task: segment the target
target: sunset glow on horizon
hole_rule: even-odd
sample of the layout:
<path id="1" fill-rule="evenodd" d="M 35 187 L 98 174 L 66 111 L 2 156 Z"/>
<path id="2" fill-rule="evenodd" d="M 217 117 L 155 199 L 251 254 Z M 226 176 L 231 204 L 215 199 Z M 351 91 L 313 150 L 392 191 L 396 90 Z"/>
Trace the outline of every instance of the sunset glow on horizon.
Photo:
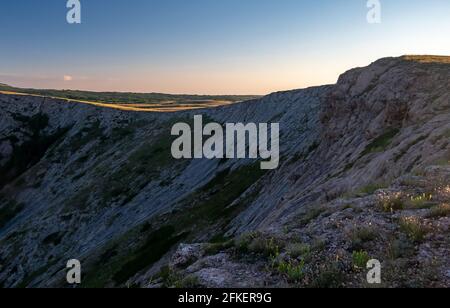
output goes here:
<path id="1" fill-rule="evenodd" d="M 366 0 L 331 0 L 313 1 L 291 0 L 234 0 L 220 1 L 198 0 L 137 0 L 130 3 L 116 0 L 102 1 L 98 0 L 82 1 L 82 24 L 70 26 L 65 19 L 67 9 L 64 2 L 23 0 L 0 4 L 0 34 L 2 38 L 0 53 L 0 82 L 19 87 L 100 91 L 179 93 L 188 94 L 266 94 L 277 91 L 334 83 L 340 74 L 351 68 L 368 65 L 379 58 L 409 54 L 449 55 L 450 4 L 449 0 L 389 0 L 382 0 L 382 23 L 370 25 L 366 19 L 368 9 Z"/>

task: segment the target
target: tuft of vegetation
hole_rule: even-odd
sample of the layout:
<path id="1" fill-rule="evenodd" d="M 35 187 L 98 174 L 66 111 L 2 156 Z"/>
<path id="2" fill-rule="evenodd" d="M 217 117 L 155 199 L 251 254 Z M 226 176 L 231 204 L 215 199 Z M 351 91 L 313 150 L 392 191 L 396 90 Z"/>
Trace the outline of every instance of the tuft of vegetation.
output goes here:
<path id="1" fill-rule="evenodd" d="M 289 282 L 293 283 L 297 283 L 303 279 L 305 275 L 305 262 L 306 261 L 302 260 L 298 262 L 295 262 L 291 260 L 289 261 L 284 261 L 284 260 L 279 262 L 276 268 L 279 273 L 285 276 L 288 281 Z"/>
<path id="2" fill-rule="evenodd" d="M 326 211 L 325 207 L 320 206 L 316 206 L 314 207 L 313 207 L 306 213 L 300 217 L 300 220 L 299 225 L 302 227 L 306 226 L 314 220 L 316 219 Z"/>
<path id="3" fill-rule="evenodd" d="M 437 206 L 436 206 L 431 209 L 429 215 L 428 213 L 427 218 L 438 218 L 450 216 L 450 204 L 442 204 Z"/>
<path id="4" fill-rule="evenodd" d="M 280 248 L 280 244 L 273 238 L 269 238 L 257 237 L 252 240 L 248 246 L 248 251 L 252 253 L 260 254 L 265 256 L 268 257 L 279 254 Z"/>
<path id="5" fill-rule="evenodd" d="M 339 264 L 335 262 L 330 265 L 328 265 L 320 271 L 318 275 L 316 275 L 310 285 L 310 287 L 315 288 L 337 288 L 342 287 L 345 279 L 343 271 L 340 269 Z"/>
<path id="6" fill-rule="evenodd" d="M 196 288 L 200 286 L 199 279 L 197 276 L 191 275 L 189 275 L 173 283 L 174 287 L 180 289 L 189 289 Z"/>
<path id="7" fill-rule="evenodd" d="M 311 247 L 309 244 L 299 243 L 292 243 L 294 244 L 290 244 L 287 248 L 287 251 L 290 257 L 295 258 L 293 259 L 301 258 L 299 257 L 305 258 L 309 256 L 311 252 Z"/>
<path id="8" fill-rule="evenodd" d="M 142 270 L 149 267 L 160 259 L 163 255 L 167 253 L 172 246 L 187 236 L 187 234 L 175 234 L 175 228 L 171 226 L 165 226 L 149 234 L 144 244 L 138 249 L 133 252 L 129 257 L 128 255 L 129 261 L 123 264 L 119 270 L 114 274 L 113 279 L 117 284 L 122 284 Z"/>
<path id="9" fill-rule="evenodd" d="M 389 146 L 394 138 L 399 132 L 399 129 L 392 129 L 374 140 L 368 145 L 362 153 L 361 156 L 362 157 L 372 153 L 376 153 L 385 151 Z"/>
<path id="10" fill-rule="evenodd" d="M 436 204 L 433 202 L 433 195 L 424 193 L 424 194 L 415 197 L 411 197 L 411 198 L 408 202 L 408 208 L 413 209 L 424 209 L 431 208 L 431 207 Z"/>
<path id="11" fill-rule="evenodd" d="M 247 233 L 244 233 L 239 236 L 234 240 L 234 244 L 237 249 L 243 253 L 248 252 L 248 248 L 252 241 L 262 235 L 259 234 L 261 233 L 255 232 L 251 232 Z"/>
<path id="12" fill-rule="evenodd" d="M 181 225 L 188 225 L 190 226 L 199 224 L 210 225 L 219 222 L 225 225 L 229 223 L 234 216 L 248 206 L 256 197 L 259 191 L 257 187 L 250 193 L 246 197 L 239 199 L 260 178 L 268 171 L 261 170 L 258 163 L 245 166 L 235 170 L 226 170 L 218 174 L 205 186 L 194 192 L 183 201 L 189 209 L 186 210 L 187 215 L 180 217 L 177 223 Z"/>
<path id="13" fill-rule="evenodd" d="M 351 242 L 351 248 L 354 250 L 364 249 L 366 243 L 373 241 L 377 238 L 379 233 L 375 228 L 370 226 L 365 226 L 367 227 L 357 227 L 351 231 L 350 235 L 349 235 Z"/>
<path id="14" fill-rule="evenodd" d="M 405 205 L 401 194 L 397 193 L 393 193 L 395 194 L 387 194 L 382 196 L 379 200 L 379 204 L 378 204 L 380 208 L 383 212 L 391 212 L 391 213 L 405 209 Z"/>
<path id="15" fill-rule="evenodd" d="M 233 240 L 229 240 L 224 242 L 210 243 L 205 247 L 205 251 L 206 255 L 213 255 L 217 254 L 234 246 L 234 244 Z"/>
<path id="16" fill-rule="evenodd" d="M 158 274 L 151 279 L 153 280 L 162 279 L 162 286 L 165 288 L 179 288 L 177 289 L 196 288 L 201 287 L 198 277 L 194 275 L 185 276 L 178 272 L 172 269 L 168 266 L 163 266 L 160 270 Z"/>
<path id="17" fill-rule="evenodd" d="M 417 242 L 422 242 L 428 232 L 428 228 L 422 223 L 418 217 L 405 217 L 400 219 L 400 228 L 412 241 Z"/>
<path id="18" fill-rule="evenodd" d="M 414 244 L 408 239 L 410 238 L 401 238 L 399 239 L 395 239 L 390 242 L 388 248 L 387 255 L 393 260 L 395 260 L 401 258 L 406 258 L 410 257 L 414 255 L 415 249 Z"/>
<path id="19" fill-rule="evenodd" d="M 262 255 L 266 257 L 271 257 L 279 255 L 282 243 L 271 237 L 267 238 L 262 234 L 258 232 L 253 232 L 249 233 L 246 233 L 237 238 L 234 243 L 239 252 L 244 253 L 253 253 Z"/>
<path id="20" fill-rule="evenodd" d="M 359 196 L 359 194 L 368 195 L 374 194 L 377 190 L 381 189 L 386 188 L 390 186 L 385 183 L 371 183 L 373 184 L 369 184 L 361 188 L 357 193 Z"/>
<path id="21" fill-rule="evenodd" d="M 354 251 L 352 255 L 352 261 L 354 268 L 358 269 L 362 269 L 366 267 L 368 262 L 370 259 L 369 254 L 365 251 L 361 251 L 363 250 L 359 251 Z"/>

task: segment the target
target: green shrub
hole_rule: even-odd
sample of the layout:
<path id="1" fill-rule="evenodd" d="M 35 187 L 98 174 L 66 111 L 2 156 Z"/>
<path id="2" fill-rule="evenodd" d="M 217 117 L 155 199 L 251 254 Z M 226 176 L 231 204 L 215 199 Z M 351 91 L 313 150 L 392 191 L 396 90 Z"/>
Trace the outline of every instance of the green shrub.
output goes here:
<path id="1" fill-rule="evenodd" d="M 327 266 L 322 270 L 321 270 L 319 274 L 315 276 L 309 287 L 316 288 L 337 288 L 341 287 L 344 282 L 344 274 L 337 263 L 332 264 Z"/>
<path id="2" fill-rule="evenodd" d="M 295 264 L 293 261 L 285 262 L 287 261 L 282 261 L 278 264 L 277 268 L 278 272 L 284 275 L 285 275 L 289 282 L 298 282 L 304 278 L 305 274 L 305 261 L 303 260 Z"/>
<path id="3" fill-rule="evenodd" d="M 156 262 L 170 250 L 174 245 L 187 236 L 185 233 L 177 235 L 175 233 L 175 228 L 171 226 L 165 226 L 153 232 L 148 236 L 146 241 L 140 248 L 133 252 L 128 261 L 114 274 L 113 279 L 117 284 L 122 284 L 142 270 L 148 267 Z"/>
<path id="4" fill-rule="evenodd" d="M 313 251 L 321 252 L 322 251 L 327 247 L 327 240 L 322 238 L 318 237 L 314 239 L 311 247 Z"/>
<path id="5" fill-rule="evenodd" d="M 246 233 L 242 234 L 234 240 L 235 247 L 240 251 L 244 253 L 247 252 L 248 252 L 250 244 L 251 244 L 254 239 L 259 237 L 261 235 L 257 232 L 248 232 L 250 233 Z"/>
<path id="6" fill-rule="evenodd" d="M 293 258 L 306 257 L 311 253 L 311 249 L 310 245 L 301 243 L 293 243 L 295 244 L 291 244 L 287 247 L 287 251 L 289 255 Z"/>
<path id="7" fill-rule="evenodd" d="M 367 263 L 370 259 L 369 254 L 365 251 L 354 251 L 352 255 L 352 258 L 353 266 L 358 269 L 362 269 L 366 267 L 367 265 Z"/>
<path id="8" fill-rule="evenodd" d="M 253 253 L 262 254 L 268 257 L 271 256 L 276 255 L 278 254 L 280 250 L 280 246 L 279 245 L 274 238 L 270 238 L 268 239 L 261 237 L 257 237 L 252 240 L 248 247 L 248 250 Z"/>
<path id="9" fill-rule="evenodd" d="M 372 153 L 382 152 L 386 150 L 387 148 L 391 143 L 393 138 L 399 133 L 399 129 L 392 129 L 374 140 L 367 146 L 361 155 L 362 156 Z"/>
<path id="10" fill-rule="evenodd" d="M 324 213 L 326 209 L 323 207 L 319 207 L 313 207 L 306 213 L 302 216 L 300 218 L 300 223 L 299 223 L 301 227 L 307 226 L 310 223 Z"/>
<path id="11" fill-rule="evenodd" d="M 189 276 L 182 278 L 172 283 L 175 288 L 182 289 L 186 289 L 199 287 L 200 284 L 199 281 L 198 277 L 193 275 L 189 275 Z"/>
<path id="12" fill-rule="evenodd" d="M 387 195 L 382 196 L 379 201 L 379 206 L 382 211 L 387 212 L 393 212 L 401 210 L 403 210 L 405 206 L 402 196 L 398 193 L 395 194 Z"/>
<path id="13" fill-rule="evenodd" d="M 376 192 L 377 190 L 385 188 L 388 186 L 387 184 L 375 183 L 362 187 L 358 192 L 358 194 L 370 195 Z"/>
<path id="14" fill-rule="evenodd" d="M 205 249 L 205 253 L 208 255 L 214 255 L 224 250 L 228 249 L 232 247 L 234 242 L 231 240 L 227 240 L 229 241 L 214 243 L 210 243 Z"/>
<path id="15" fill-rule="evenodd" d="M 373 227 L 367 227 L 362 226 L 364 227 L 357 227 L 351 231 L 350 236 L 351 243 L 352 247 L 352 249 L 358 250 L 364 248 L 364 244 L 371 241 L 375 240 L 378 236 L 378 231 Z"/>
<path id="16" fill-rule="evenodd" d="M 408 202 L 408 208 L 415 209 L 421 209 L 428 208 L 432 207 L 435 203 L 433 203 L 433 197 L 431 194 L 427 194 L 425 193 L 421 195 L 416 197 L 411 197 L 411 198 Z"/>
<path id="17" fill-rule="evenodd" d="M 407 238 L 403 238 L 401 239 L 396 239 L 392 241 L 389 243 L 388 252 L 388 256 L 393 260 L 395 260 L 399 258 L 406 258 L 410 257 L 414 254 L 415 248 L 412 242 Z"/>
<path id="18" fill-rule="evenodd" d="M 428 232 L 427 228 L 423 224 L 419 219 L 418 217 L 405 217 L 400 219 L 400 227 L 403 232 L 412 240 L 415 242 L 422 242 Z"/>
<path id="19" fill-rule="evenodd" d="M 427 218 L 437 218 L 446 217 L 450 215 L 450 204 L 441 204 L 441 205 L 433 207 L 430 211 L 430 212 L 427 216 Z"/>

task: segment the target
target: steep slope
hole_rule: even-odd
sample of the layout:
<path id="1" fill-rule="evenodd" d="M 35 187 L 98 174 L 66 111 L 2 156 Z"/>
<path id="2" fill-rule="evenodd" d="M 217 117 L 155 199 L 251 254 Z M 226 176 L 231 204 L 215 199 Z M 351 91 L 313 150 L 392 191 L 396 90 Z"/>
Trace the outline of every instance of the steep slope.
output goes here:
<path id="1" fill-rule="evenodd" d="M 209 110 L 159 114 L 114 110 L 39 97 L 0 95 L 0 198 L 0 282 L 5 286 L 64 286 L 66 261 L 74 258 L 82 261 L 84 272 L 83 286 L 143 286 L 180 285 L 198 286 L 318 285 L 363 286 L 365 274 L 353 266 L 368 256 L 378 258 L 386 268 L 385 285 L 449 285 L 449 229 L 450 91 L 450 57 L 404 57 L 382 59 L 366 68 L 354 69 L 342 75 L 336 85 L 273 94 L 256 100 Z M 173 160 L 170 153 L 171 142 L 170 129 L 175 122 L 192 120 L 194 114 L 203 114 L 206 119 L 220 123 L 279 122 L 281 134 L 281 166 L 276 170 L 264 173 L 253 160 Z M 210 243 L 181 246 L 177 251 L 179 243 Z"/>

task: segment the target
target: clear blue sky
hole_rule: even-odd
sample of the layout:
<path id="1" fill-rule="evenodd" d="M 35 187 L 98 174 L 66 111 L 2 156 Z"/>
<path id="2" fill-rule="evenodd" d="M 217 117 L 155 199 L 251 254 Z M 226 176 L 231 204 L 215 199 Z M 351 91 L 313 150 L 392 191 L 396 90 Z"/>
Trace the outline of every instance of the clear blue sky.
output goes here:
<path id="1" fill-rule="evenodd" d="M 366 20 L 367 11 L 366 0 L 133 0 L 82 0 L 82 25 L 69 25 L 66 21 L 66 0 L 5 0 L 0 2 L 0 81 L 26 87 L 149 92 L 239 94 L 263 94 L 278 90 L 290 89 L 335 82 L 339 74 L 352 67 L 366 65 L 380 57 L 408 54 L 437 54 L 450 55 L 450 0 L 382 0 L 382 24 L 368 24 Z"/>

